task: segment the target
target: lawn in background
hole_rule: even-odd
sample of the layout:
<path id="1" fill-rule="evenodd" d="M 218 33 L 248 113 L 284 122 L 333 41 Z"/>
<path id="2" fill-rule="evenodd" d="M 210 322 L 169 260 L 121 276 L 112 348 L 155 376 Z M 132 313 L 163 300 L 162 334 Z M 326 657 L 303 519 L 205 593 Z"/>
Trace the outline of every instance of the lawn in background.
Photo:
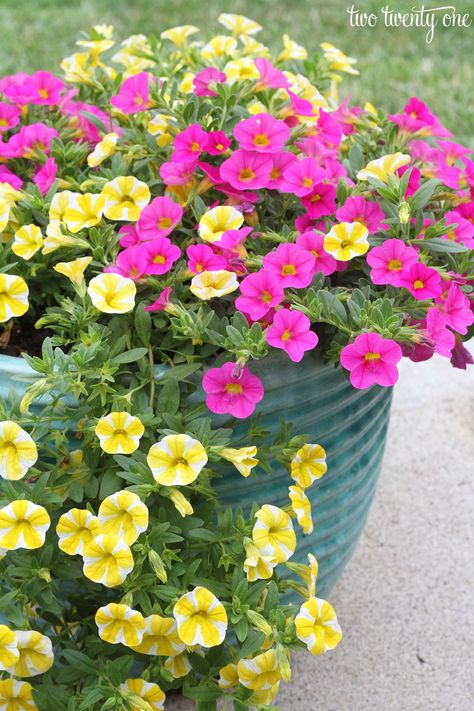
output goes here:
<path id="1" fill-rule="evenodd" d="M 389 111 L 398 111 L 413 94 L 423 99 L 459 139 L 474 145 L 474 74 L 473 53 L 474 27 L 458 30 L 437 29 L 434 41 L 429 46 L 425 41 L 426 30 L 416 28 L 399 30 L 384 28 L 381 17 L 376 28 L 358 29 L 349 26 L 346 8 L 353 4 L 368 12 L 379 12 L 386 0 L 241 0 L 0 0 L 0 26 L 3 32 L 0 47 L 0 74 L 17 71 L 29 71 L 41 68 L 57 71 L 62 57 L 73 52 L 78 33 L 98 23 L 109 23 L 115 26 L 117 39 L 139 32 L 159 34 L 162 30 L 176 24 L 195 24 L 208 33 L 226 32 L 216 22 L 219 12 L 233 12 L 247 15 L 265 26 L 258 39 L 272 46 L 278 46 L 282 32 L 286 32 L 310 51 L 317 50 L 321 41 L 329 41 L 359 60 L 360 77 L 347 80 L 343 86 L 344 94 L 350 93 L 355 102 L 369 100 Z M 415 4 L 414 0 L 393 0 L 390 5 L 398 10 L 408 11 Z M 474 0 L 461 0 L 455 3 L 458 11 L 474 13 Z M 433 7 L 441 4 L 427 1 L 424 5 Z"/>

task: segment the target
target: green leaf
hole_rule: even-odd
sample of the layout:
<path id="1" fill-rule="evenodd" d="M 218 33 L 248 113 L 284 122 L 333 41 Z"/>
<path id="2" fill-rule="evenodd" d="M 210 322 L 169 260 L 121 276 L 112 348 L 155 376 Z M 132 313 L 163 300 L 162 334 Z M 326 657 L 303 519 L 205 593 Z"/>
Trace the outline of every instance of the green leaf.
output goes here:
<path id="1" fill-rule="evenodd" d="M 355 144 L 349 151 L 349 160 L 351 168 L 354 173 L 355 174 L 364 168 L 366 162 L 362 151 L 359 145 Z"/>
<path id="2" fill-rule="evenodd" d="M 144 346 L 147 348 L 150 341 L 151 329 L 151 316 L 141 305 L 136 309 L 134 322 L 137 335 Z"/>
<path id="3" fill-rule="evenodd" d="M 417 246 L 427 247 L 430 251 L 442 253 L 460 253 L 468 251 L 467 247 L 463 244 L 440 238 L 434 238 L 432 239 L 424 239 L 418 242 L 416 242 Z"/>
<path id="4" fill-rule="evenodd" d="M 164 412 L 168 414 L 176 414 L 179 408 L 180 398 L 180 387 L 178 381 L 174 379 L 169 379 L 164 384 L 158 397 L 157 406 L 157 412 Z"/>
<path id="5" fill-rule="evenodd" d="M 114 357 L 111 362 L 113 365 L 130 363 L 135 362 L 146 355 L 149 349 L 146 348 L 135 348 L 124 352 Z"/>
<path id="6" fill-rule="evenodd" d="M 411 198 L 412 205 L 413 204 L 414 211 L 422 209 L 427 205 L 434 193 L 436 189 L 440 184 L 440 181 L 436 179 L 431 179 L 425 183 L 415 192 Z"/>
<path id="7" fill-rule="evenodd" d="M 250 657 L 256 652 L 261 649 L 265 639 L 265 635 L 261 632 L 253 630 L 250 630 L 245 641 L 242 646 L 239 652 L 239 659 Z"/>

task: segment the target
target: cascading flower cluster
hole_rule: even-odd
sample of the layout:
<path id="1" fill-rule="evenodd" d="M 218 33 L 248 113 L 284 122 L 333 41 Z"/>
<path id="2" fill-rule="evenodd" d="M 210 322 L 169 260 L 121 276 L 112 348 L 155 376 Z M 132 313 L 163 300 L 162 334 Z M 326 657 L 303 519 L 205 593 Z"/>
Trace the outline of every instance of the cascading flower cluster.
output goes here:
<path id="1" fill-rule="evenodd" d="M 111 26 L 96 26 L 62 64 L 64 80 L 44 71 L 0 78 L 0 295 L 1 349 L 24 356 L 38 376 L 19 401 L 0 402 L 0 539 L 3 600 L 0 607 L 0 707 L 32 710 L 163 709 L 166 691 L 180 687 L 202 709 L 214 709 L 219 695 L 231 699 L 237 709 L 267 708 L 290 675 L 290 652 L 303 647 L 318 656 L 340 643 L 341 631 L 331 604 L 316 595 L 317 559 L 291 561 L 301 536 L 314 530 L 309 489 L 327 471 L 325 448 L 286 431 L 272 443 L 253 418 L 234 432 L 231 419 L 248 420 L 266 397 L 262 381 L 252 370 L 252 362 L 278 353 L 294 363 L 319 356 L 342 367 L 354 388 L 394 385 L 402 356 L 418 361 L 440 354 L 462 369 L 473 360 L 462 343 L 471 335 L 474 231 L 474 164 L 470 148 L 460 145 L 420 99 L 412 98 L 398 115 L 386 116 L 369 104 L 361 109 L 337 98 L 342 73 L 356 74 L 355 61 L 327 42 L 317 58 L 285 34 L 277 56 L 256 38 L 262 27 L 241 15 L 221 14 L 223 32 L 205 42 L 191 24 L 167 29 L 157 38 L 134 34 L 116 47 Z M 230 510 L 215 499 L 214 482 L 234 466 L 244 487 L 276 460 L 288 473 L 288 501 L 257 501 L 251 511 Z M 40 355 L 28 343 L 37 328 L 45 339 Z M 287 600 L 288 592 L 302 596 L 301 607 Z"/>

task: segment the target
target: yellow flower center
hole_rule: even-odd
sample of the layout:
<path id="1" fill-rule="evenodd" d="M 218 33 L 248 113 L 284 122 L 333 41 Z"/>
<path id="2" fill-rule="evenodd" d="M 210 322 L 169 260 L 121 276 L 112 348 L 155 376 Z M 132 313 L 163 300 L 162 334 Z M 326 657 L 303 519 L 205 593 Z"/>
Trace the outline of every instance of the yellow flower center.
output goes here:
<path id="1" fill-rule="evenodd" d="M 246 182 L 251 180 L 256 177 L 254 171 L 249 168 L 245 168 L 240 171 L 239 178 L 242 182 Z"/>
<path id="2" fill-rule="evenodd" d="M 279 177 L 280 177 L 280 172 L 277 167 L 273 167 L 270 172 L 270 176 L 273 181 Z"/>
<path id="3" fill-rule="evenodd" d="M 242 387 L 239 383 L 235 383 L 231 382 L 233 383 L 228 383 L 226 386 L 226 391 L 233 394 L 240 394 L 244 391 Z"/>
<path id="4" fill-rule="evenodd" d="M 8 123 L 6 119 L 0 118 L 0 126 L 5 127 L 3 126 L 8 126 Z"/>
<path id="5" fill-rule="evenodd" d="M 312 255 L 317 259 L 319 257 L 319 253 L 316 250 L 312 249 L 314 250 L 310 250 Z"/>
<path id="6" fill-rule="evenodd" d="M 254 140 L 254 145 L 259 146 L 266 146 L 270 143 L 269 139 L 267 135 L 263 133 L 260 133 L 255 135 Z"/>
<path id="7" fill-rule="evenodd" d="M 128 195 L 124 195 L 120 197 L 119 202 L 121 204 L 134 204 L 133 201 L 133 199 Z"/>
<path id="8" fill-rule="evenodd" d="M 217 144 L 216 144 L 215 148 L 219 151 L 223 150 L 223 144 L 219 143 Z"/>
<path id="9" fill-rule="evenodd" d="M 281 271 L 281 275 L 284 276 L 291 275 L 295 275 L 296 273 L 296 269 L 294 265 L 292 264 L 287 264 L 282 267 Z"/>
<path id="10" fill-rule="evenodd" d="M 39 88 L 38 93 L 41 98 L 49 98 L 49 94 L 47 90 L 45 89 L 40 89 Z"/>
<path id="11" fill-rule="evenodd" d="M 342 242 L 341 240 L 340 248 L 343 249 L 350 247 L 352 244 L 353 243 L 349 240 L 343 240 Z"/>
<path id="12" fill-rule="evenodd" d="M 134 101 L 135 105 L 140 106 L 144 103 L 143 97 L 142 97 L 138 95 L 134 98 Z"/>
<path id="13" fill-rule="evenodd" d="M 159 220 L 158 225 L 159 229 L 166 229 L 170 227 L 171 227 L 172 223 L 171 219 L 168 217 L 163 217 Z"/>
<path id="14" fill-rule="evenodd" d="M 319 202 L 321 200 L 321 196 L 317 193 L 313 195 L 310 200 L 311 203 Z"/>
<path id="15" fill-rule="evenodd" d="M 165 257 L 162 255 L 158 255 L 153 258 L 153 263 L 156 264 L 164 264 L 166 260 L 165 261 Z"/>
<path id="16" fill-rule="evenodd" d="M 292 335 L 291 331 L 287 329 L 288 330 L 285 330 L 281 336 L 281 340 L 285 342 L 290 339 Z"/>
<path id="17" fill-rule="evenodd" d="M 455 241 L 455 236 L 456 238 L 455 232 L 456 231 L 452 230 L 446 234 L 449 240 L 454 241 Z"/>
<path id="18" fill-rule="evenodd" d="M 418 279 L 419 280 L 415 280 L 413 287 L 415 290 L 420 289 L 424 287 L 424 283 L 423 281 Z"/>
<path id="19" fill-rule="evenodd" d="M 200 150 L 200 146 L 198 142 L 197 143 L 196 141 L 191 144 L 191 151 L 196 152 L 197 152 Z"/>
<path id="20" fill-rule="evenodd" d="M 388 264 L 388 269 L 393 271 L 397 271 L 401 270 L 402 266 L 402 264 L 400 260 L 390 260 Z"/>
<path id="21" fill-rule="evenodd" d="M 370 351 L 365 354 L 365 360 L 368 361 L 377 360 L 381 358 L 380 354 L 375 352 L 370 352 Z"/>
<path id="22" fill-rule="evenodd" d="M 310 177 L 306 177 L 303 181 L 303 187 L 308 188 L 312 187 L 313 183 L 313 181 Z"/>
<path id="23" fill-rule="evenodd" d="M 272 298 L 272 296 L 270 292 L 266 291 L 264 291 L 261 296 L 261 300 L 265 303 L 267 304 L 271 302 Z"/>

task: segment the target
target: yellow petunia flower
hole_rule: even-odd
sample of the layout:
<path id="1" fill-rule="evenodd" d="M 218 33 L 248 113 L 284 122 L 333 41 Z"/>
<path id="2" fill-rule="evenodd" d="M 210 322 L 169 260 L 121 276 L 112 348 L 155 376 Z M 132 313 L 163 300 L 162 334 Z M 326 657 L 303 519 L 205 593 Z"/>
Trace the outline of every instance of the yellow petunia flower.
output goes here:
<path id="1" fill-rule="evenodd" d="M 217 59 L 221 59 L 228 56 L 233 56 L 237 47 L 237 41 L 234 37 L 223 35 L 217 35 L 210 40 L 201 50 L 201 55 L 205 60 L 210 61 Z"/>
<path id="2" fill-rule="evenodd" d="M 130 491 L 122 490 L 111 495 L 102 501 L 98 511 L 98 518 L 102 532 L 106 534 L 113 534 L 124 540 L 128 545 L 132 545 L 137 539 L 139 535 L 147 529 L 149 520 L 149 512 L 147 506 L 143 503 L 138 495 Z"/>
<path id="3" fill-rule="evenodd" d="M 162 485 L 171 486 L 182 486 L 192 483 L 196 479 L 208 460 L 205 449 L 199 441 L 185 434 L 165 436 L 159 443 L 152 445 L 147 456 L 147 462 L 156 481 Z"/>
<path id="4" fill-rule="evenodd" d="M 191 664 L 189 660 L 187 652 L 185 650 L 179 654 L 175 656 L 171 656 L 166 659 L 164 663 L 164 667 L 168 670 L 175 679 L 181 678 L 187 675 L 191 670 Z"/>
<path id="5" fill-rule="evenodd" d="M 102 584 L 107 587 L 115 587 L 123 583 L 129 573 L 133 570 L 134 564 L 133 556 L 130 547 L 116 535 L 110 534 L 98 536 L 85 545 L 83 555 L 84 564 L 83 567 L 83 572 L 86 577 L 94 582 Z"/>
<path id="6" fill-rule="evenodd" d="M 368 229 L 361 222 L 353 222 L 351 223 L 343 222 L 333 226 L 330 231 L 324 238 L 324 250 L 340 261 L 348 261 L 353 258 L 360 256 L 366 253 L 369 249 L 368 236 Z"/>
<path id="7" fill-rule="evenodd" d="M 142 641 L 138 646 L 133 648 L 134 651 L 149 655 L 160 656 L 175 656 L 184 651 L 185 646 L 179 637 L 177 630 L 177 625 L 174 618 L 166 618 L 155 614 L 145 618 L 146 626 Z"/>
<path id="8" fill-rule="evenodd" d="M 176 46 L 180 48 L 185 46 L 189 37 L 199 32 L 199 28 L 192 25 L 182 25 L 173 27 L 166 30 L 162 31 L 160 35 L 161 39 L 169 40 Z"/>
<path id="9" fill-rule="evenodd" d="M 388 182 L 389 177 L 394 178 L 397 170 L 402 167 L 409 164 L 411 158 L 409 155 L 398 152 L 394 154 L 388 154 L 381 157 L 368 163 L 366 167 L 357 173 L 357 178 L 360 180 L 367 180 L 371 178 L 376 179 L 384 183 Z"/>
<path id="10" fill-rule="evenodd" d="M 244 562 L 243 567 L 249 582 L 253 582 L 257 580 L 268 579 L 272 577 L 274 569 L 277 564 L 277 562 L 273 554 L 263 555 L 257 546 L 251 541 L 246 539 L 245 548 L 247 557 Z"/>
<path id="11" fill-rule="evenodd" d="M 138 448 L 140 439 L 144 432 L 144 427 L 140 419 L 125 412 L 113 412 L 108 415 L 100 419 L 96 425 L 95 432 L 99 439 L 101 448 L 107 453 L 112 454 L 130 454 Z"/>
<path id="12" fill-rule="evenodd" d="M 145 619 L 139 611 L 135 610 L 124 604 L 111 603 L 98 609 L 95 616 L 95 619 L 101 639 L 112 644 L 116 644 L 121 643 L 129 647 L 136 647 L 141 643 L 146 627 Z"/>
<path id="13" fill-rule="evenodd" d="M 54 662 L 54 656 L 51 641 L 48 637 L 37 631 L 15 631 L 19 656 L 18 660 L 7 670 L 11 675 L 21 677 L 29 677 L 38 675 L 44 673 L 50 669 Z"/>
<path id="14" fill-rule="evenodd" d="M 18 648 L 17 636 L 15 632 L 5 625 L 0 624 L 0 670 L 4 671 L 8 669 L 18 662 L 20 656 Z"/>
<path id="15" fill-rule="evenodd" d="M 8 183 L 4 182 L 0 182 L 0 205 L 6 204 L 10 207 L 14 207 L 18 201 L 22 198 L 22 192 L 15 189 Z"/>
<path id="16" fill-rule="evenodd" d="M 46 533 L 49 528 L 51 521 L 46 509 L 27 500 L 14 500 L 0 510 L 0 546 L 8 550 L 15 550 L 19 548 L 34 549 L 41 547 L 44 543 Z"/>
<path id="17" fill-rule="evenodd" d="M 323 56 L 329 64 L 329 69 L 336 71 L 341 71 L 353 75 L 359 75 L 359 71 L 352 66 L 357 63 L 357 59 L 348 56 L 330 43 L 325 42 L 320 45 L 323 50 Z"/>
<path id="18" fill-rule="evenodd" d="M 86 194 L 77 194 L 70 203 L 64 214 L 63 220 L 70 232 L 76 233 L 83 229 L 90 228 L 98 224 L 101 220 L 105 205 L 105 197 L 101 194 L 84 193 Z"/>
<path id="19" fill-rule="evenodd" d="M 311 504 L 303 489 L 298 486 L 289 486 L 289 497 L 291 501 L 292 508 L 297 518 L 297 520 L 302 529 L 304 534 L 310 534 L 314 529 L 311 512 Z"/>
<path id="20" fill-rule="evenodd" d="M 76 41 L 76 45 L 82 47 L 87 50 L 94 58 L 103 53 L 107 51 L 114 46 L 115 42 L 113 40 L 105 38 L 90 40 L 80 40 Z"/>
<path id="21" fill-rule="evenodd" d="M 279 692 L 280 682 L 278 682 L 269 689 L 263 690 L 255 690 L 250 699 L 251 703 L 257 706 L 263 705 L 267 706 L 271 705 L 273 701 Z"/>
<path id="22" fill-rule="evenodd" d="M 174 604 L 173 613 L 177 623 L 178 634 L 181 640 L 188 646 L 199 644 L 204 647 L 208 648 L 220 645 L 224 640 L 228 622 L 227 614 L 223 605 L 212 592 L 203 587 L 199 586 L 184 595 Z"/>
<path id="23" fill-rule="evenodd" d="M 218 206 L 203 214 L 199 222 L 199 226 L 198 230 L 200 238 L 204 241 L 212 243 L 220 240 L 225 231 L 236 230 L 243 224 L 244 218 L 243 214 L 235 208 L 231 206 Z"/>
<path id="24" fill-rule="evenodd" d="M 53 266 L 55 271 L 67 277 L 74 284 L 81 284 L 84 279 L 84 273 L 86 269 L 92 261 L 92 257 L 81 257 L 69 262 L 60 262 Z"/>
<path id="25" fill-rule="evenodd" d="M 316 480 L 323 476 L 327 470 L 326 459 L 326 453 L 323 447 L 318 444 L 306 444 L 297 451 L 297 452 L 291 463 L 291 478 L 303 489 L 307 488 Z"/>
<path id="26" fill-rule="evenodd" d="M 258 463 L 258 459 L 256 459 L 257 447 L 253 446 L 249 446 L 236 449 L 234 448 L 226 447 L 219 452 L 219 455 L 233 464 L 242 476 L 247 477 L 250 475 L 251 471 Z"/>
<path id="27" fill-rule="evenodd" d="M 105 135 L 95 146 L 93 151 L 88 155 L 87 160 L 88 166 L 92 168 L 98 167 L 105 160 L 110 156 L 114 155 L 116 146 L 119 136 L 116 132 L 112 132 Z"/>
<path id="28" fill-rule="evenodd" d="M 299 614 L 295 618 L 296 632 L 298 639 L 305 643 L 309 651 L 313 654 L 318 656 L 323 654 L 327 651 L 336 647 L 342 639 L 342 634 L 341 629 L 338 623 L 336 614 L 333 608 L 327 601 L 312 596 L 309 600 L 302 604 Z"/>
<path id="29" fill-rule="evenodd" d="M 12 249 L 13 253 L 25 260 L 31 259 L 37 251 L 41 249 L 43 245 L 43 236 L 40 228 L 37 225 L 32 224 L 28 225 L 23 225 L 20 229 L 15 232 L 14 241 L 12 245 Z"/>
<path id="30" fill-rule="evenodd" d="M 145 709 L 152 711 L 164 711 L 165 694 L 157 684 L 153 683 L 147 682 L 140 678 L 126 679 L 125 683 L 120 684 L 119 689 L 129 692 L 132 696 L 130 709 L 133 711 L 142 711 Z M 139 699 L 141 703 L 137 705 Z"/>
<path id="31" fill-rule="evenodd" d="M 112 181 L 105 184 L 100 195 L 105 199 L 104 216 L 111 220 L 135 222 L 139 219 L 141 211 L 150 202 L 151 194 L 147 184 L 132 176 L 122 176 L 116 178 Z"/>
<path id="32" fill-rule="evenodd" d="M 3 711 L 38 711 L 38 708 L 34 702 L 32 695 L 33 687 L 28 682 L 11 679 L 5 679 L 0 681 L 0 708 Z"/>
<path id="33" fill-rule="evenodd" d="M 26 282 L 20 277 L 4 273 L 0 273 L 0 323 L 8 320 L 13 317 L 20 317 L 29 309 L 28 297 L 29 291 Z"/>
<path id="34" fill-rule="evenodd" d="M 258 41 L 253 37 L 246 35 L 241 35 L 239 39 L 243 45 L 242 54 L 245 56 L 252 56 L 256 58 L 270 58 L 271 54 L 269 48 L 262 43 Z"/>
<path id="35" fill-rule="evenodd" d="M 278 664 L 275 649 L 271 649 L 261 654 L 257 655 L 252 659 L 241 659 L 237 665 L 237 671 L 240 683 L 247 688 L 259 691 L 269 690 L 282 679 Z"/>
<path id="36" fill-rule="evenodd" d="M 29 469 L 36 463 L 38 456 L 36 445 L 30 435 L 17 424 L 11 420 L 0 421 L 0 476 L 8 480 L 18 480 L 24 477 Z"/>
<path id="37" fill-rule="evenodd" d="M 206 301 L 217 297 L 221 297 L 230 293 L 238 289 L 239 284 L 235 273 L 224 270 L 218 270 L 216 271 L 205 271 L 193 277 L 191 281 L 190 290 L 193 294 L 201 300 Z"/>
<path id="38" fill-rule="evenodd" d="M 233 663 L 230 663 L 220 669 L 219 674 L 218 684 L 219 688 L 224 689 L 228 689 L 236 687 L 239 683 L 239 679 L 237 671 L 237 665 Z"/>
<path id="39" fill-rule="evenodd" d="M 273 556 L 278 564 L 287 561 L 294 553 L 296 546 L 296 537 L 290 517 L 286 512 L 279 508 L 272 505 L 264 505 L 256 512 L 255 516 L 257 520 L 252 531 L 252 537 L 253 541 L 259 550 L 262 556 Z"/>
<path id="40" fill-rule="evenodd" d="M 99 520 L 89 511 L 85 509 L 73 508 L 61 516 L 56 527 L 56 532 L 59 538 L 58 547 L 64 552 L 69 555 L 83 555 L 85 547 L 100 533 L 100 527 Z"/>
<path id="41" fill-rule="evenodd" d="M 116 314 L 126 313 L 133 310 L 135 303 L 136 287 L 133 280 L 115 273 L 103 273 L 93 278 L 89 283 L 87 290 L 92 302 L 96 309 L 102 312 Z"/>
<path id="42" fill-rule="evenodd" d="M 56 192 L 52 199 L 49 210 L 49 222 L 64 222 L 64 217 L 67 210 L 74 201 L 77 194 L 65 189 L 64 191 Z"/>
<path id="43" fill-rule="evenodd" d="M 0 233 L 4 231 L 7 227 L 10 219 L 10 206 L 5 202 L 0 200 Z"/>
<path id="44" fill-rule="evenodd" d="M 307 58 L 307 50 L 302 46 L 298 44 L 290 38 L 288 34 L 284 34 L 282 37 L 283 49 L 278 57 L 278 61 L 297 60 L 303 60 Z"/>
<path id="45" fill-rule="evenodd" d="M 232 84 L 243 81 L 254 81 L 260 79 L 260 74 L 252 58 L 250 57 L 243 57 L 239 59 L 229 61 L 224 67 L 224 71 L 228 83 Z"/>
<path id="46" fill-rule="evenodd" d="M 187 94 L 194 92 L 194 85 L 193 81 L 195 76 L 192 72 L 186 72 L 183 77 L 179 85 L 179 92 Z"/>
<path id="47" fill-rule="evenodd" d="M 252 35 L 262 31 L 262 26 L 250 19 L 242 15 L 237 14 L 221 13 L 219 16 L 217 21 L 234 34 L 239 35 Z"/>
<path id="48" fill-rule="evenodd" d="M 316 594 L 316 583 L 319 570 L 319 565 L 317 559 L 312 553 L 308 554 L 309 568 L 309 584 L 308 582 L 309 597 L 314 597 Z"/>
<path id="49" fill-rule="evenodd" d="M 81 247 L 90 248 L 90 244 L 84 240 L 78 237 L 73 237 L 63 233 L 61 227 L 62 223 L 58 221 L 53 221 L 48 224 L 46 228 L 46 236 L 44 239 L 42 254 L 46 255 L 51 253 L 62 247 Z"/>
<path id="50" fill-rule="evenodd" d="M 93 85 L 96 66 L 105 66 L 98 62 L 97 55 L 90 54 L 89 52 L 77 52 L 63 59 L 60 64 L 61 68 L 64 73 L 64 78 L 67 83 L 73 83 L 89 85 Z"/>

